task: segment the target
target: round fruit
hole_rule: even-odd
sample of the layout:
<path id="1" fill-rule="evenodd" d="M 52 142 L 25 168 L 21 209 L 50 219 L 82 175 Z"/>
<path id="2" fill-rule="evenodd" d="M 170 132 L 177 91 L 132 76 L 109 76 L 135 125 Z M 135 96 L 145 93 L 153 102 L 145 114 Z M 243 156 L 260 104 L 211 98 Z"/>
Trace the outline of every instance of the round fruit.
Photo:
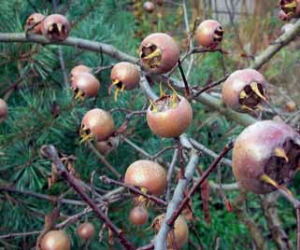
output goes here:
<path id="1" fill-rule="evenodd" d="M 32 33 L 37 34 L 42 34 L 42 22 L 45 17 L 45 16 L 39 13 L 35 13 L 31 15 L 27 18 L 25 25 L 25 30 L 26 32 L 29 31 Z"/>
<path id="2" fill-rule="evenodd" d="M 6 102 L 2 99 L 0 97 L 0 123 L 2 123 L 5 119 L 7 116 L 8 112 L 8 108 Z"/>
<path id="3" fill-rule="evenodd" d="M 95 108 L 96 109 L 89 110 L 84 116 L 81 123 L 80 133 L 81 139 L 82 137 L 82 142 L 93 138 L 98 141 L 101 141 L 107 139 L 114 131 L 114 121 L 112 117 L 108 112 L 101 109 Z"/>
<path id="4" fill-rule="evenodd" d="M 284 107 L 287 112 L 295 112 L 297 109 L 297 104 L 293 101 L 288 101 L 285 105 L 285 107 Z"/>
<path id="5" fill-rule="evenodd" d="M 93 75 L 89 73 L 79 73 L 75 75 L 74 75 L 71 82 L 71 86 L 74 91 L 75 95 L 75 99 L 79 98 L 82 99 L 87 98 L 94 97 L 97 95 L 100 88 L 100 83 L 97 78 Z"/>
<path id="6" fill-rule="evenodd" d="M 144 10 L 149 13 L 152 13 L 154 11 L 155 7 L 155 6 L 152 2 L 148 1 L 146 1 L 143 6 Z"/>
<path id="7" fill-rule="evenodd" d="M 291 180 L 298 166 L 300 155 L 300 137 L 299 133 L 285 123 L 278 121 L 259 121 L 246 128 L 237 138 L 233 148 L 232 163 L 233 172 L 239 184 L 246 189 L 259 194 L 268 193 L 274 191 L 276 188 L 268 183 L 266 176 L 279 185 L 285 184 Z"/>
<path id="8" fill-rule="evenodd" d="M 137 226 L 139 226 L 145 224 L 147 222 L 149 214 L 145 208 L 141 206 L 136 206 L 138 207 L 134 207 L 131 211 L 129 217 L 130 222 Z"/>
<path id="9" fill-rule="evenodd" d="M 300 15 L 300 0 L 281 0 L 279 1 L 279 5 L 281 9 L 281 11 L 286 15 L 281 14 L 282 17 L 286 16 L 285 20 L 289 20 L 294 17 L 299 17 Z M 282 20 L 284 20 L 283 18 Z"/>
<path id="10" fill-rule="evenodd" d="M 131 164 L 127 169 L 125 175 L 124 182 L 131 185 L 139 187 L 142 189 L 146 189 L 146 191 L 154 195 L 161 195 L 164 191 L 166 186 L 167 180 L 166 172 L 162 166 L 152 161 L 146 160 L 138 160 Z"/>
<path id="11" fill-rule="evenodd" d="M 142 63 L 146 70 L 150 71 L 152 73 L 161 74 L 165 73 L 169 71 L 174 67 L 175 67 L 179 59 L 179 49 L 172 37 L 167 34 L 163 33 L 153 33 L 145 38 L 142 42 L 139 51 L 140 51 L 139 55 Z"/>
<path id="12" fill-rule="evenodd" d="M 45 234 L 42 239 L 40 244 L 41 248 L 41 250 L 69 250 L 71 249 L 71 245 L 70 240 L 66 233 L 64 231 L 58 230 L 52 230 Z"/>
<path id="13" fill-rule="evenodd" d="M 127 62 L 120 62 L 116 64 L 115 64 L 111 71 L 111 73 L 110 77 L 112 82 L 112 85 L 116 86 L 118 89 L 122 90 L 127 89 L 125 90 L 130 90 L 134 88 L 139 84 L 140 80 L 140 74 L 138 68 L 134 64 Z"/>
<path id="14" fill-rule="evenodd" d="M 188 242 L 188 236 L 189 232 L 187 224 L 183 216 L 178 216 L 174 223 L 173 229 L 168 233 L 167 244 L 167 249 L 170 250 L 178 250 L 182 248 L 184 244 Z M 165 217 L 165 214 L 162 214 L 154 219 L 153 226 L 155 233 L 156 234 L 157 234 Z"/>
<path id="15" fill-rule="evenodd" d="M 42 32 L 45 37 L 51 41 L 61 41 L 65 40 L 68 36 L 71 28 L 70 24 L 68 20 L 65 16 L 58 14 L 53 14 L 46 17 L 43 22 L 42 28 Z"/>
<path id="16" fill-rule="evenodd" d="M 242 70 L 238 70 L 232 73 L 227 79 L 224 83 L 222 89 L 222 96 L 224 103 L 228 105 L 232 109 L 237 111 L 242 112 L 252 111 L 258 108 L 259 104 L 266 100 L 265 91 L 267 83 L 263 75 L 257 71 L 253 69 L 244 69 Z"/>
<path id="17" fill-rule="evenodd" d="M 92 74 L 92 69 L 84 65 L 80 65 L 73 67 L 70 73 L 71 80 L 72 82 L 72 78 L 76 75 L 82 73 L 88 73 Z"/>
<path id="18" fill-rule="evenodd" d="M 196 31 L 196 37 L 198 44 L 204 47 L 214 48 L 218 46 L 221 42 L 223 38 L 223 31 L 222 27 L 218 21 L 214 20 L 205 20 L 199 25 Z"/>
<path id="19" fill-rule="evenodd" d="M 86 222 L 81 224 L 77 227 L 77 231 L 76 229 L 78 235 L 81 239 L 88 240 L 93 238 L 95 234 L 95 229 L 93 225 L 94 224 L 88 223 L 90 222 Z"/>
<path id="20" fill-rule="evenodd" d="M 149 127 L 153 133 L 159 136 L 168 138 L 177 137 L 181 135 L 188 128 L 192 121 L 193 115 L 192 107 L 188 101 L 184 97 L 176 95 L 172 95 L 170 96 L 164 96 L 160 98 L 150 105 L 147 111 L 147 122 Z"/>

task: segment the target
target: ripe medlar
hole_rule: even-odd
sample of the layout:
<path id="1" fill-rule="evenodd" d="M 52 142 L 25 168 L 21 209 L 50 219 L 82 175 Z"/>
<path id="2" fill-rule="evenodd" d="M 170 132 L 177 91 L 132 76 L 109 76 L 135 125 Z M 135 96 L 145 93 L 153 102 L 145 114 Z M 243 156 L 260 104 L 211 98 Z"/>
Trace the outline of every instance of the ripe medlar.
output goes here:
<path id="1" fill-rule="evenodd" d="M 93 75 L 89 73 L 83 73 L 85 72 L 76 74 L 72 77 L 71 84 L 71 88 L 73 89 L 74 93 L 74 98 L 77 99 L 77 98 L 81 99 L 94 97 L 97 95 L 100 88 L 100 83 L 97 78 Z"/>
<path id="2" fill-rule="evenodd" d="M 81 142 L 82 142 L 93 139 L 100 141 L 107 139 L 109 136 L 113 134 L 114 130 L 114 121 L 110 113 L 104 110 L 98 108 L 94 108 L 96 109 L 89 110 L 84 116 L 81 122 L 80 135 L 81 139 L 82 138 Z"/>
<path id="3" fill-rule="evenodd" d="M 147 122 L 149 127 L 153 133 L 159 136 L 168 138 L 177 137 L 181 135 L 190 125 L 192 121 L 193 115 L 192 107 L 188 101 L 184 97 L 174 94 L 170 95 L 164 95 L 158 99 L 150 105 L 147 111 Z"/>
<path id="4" fill-rule="evenodd" d="M 42 34 L 42 22 L 45 17 L 43 14 L 37 13 L 32 13 L 27 19 L 25 25 L 25 32 L 30 31 L 31 33 L 38 34 Z"/>
<path id="5" fill-rule="evenodd" d="M 60 230 L 54 230 L 47 232 L 43 237 L 40 244 L 41 250 L 70 250 L 71 248 L 71 244 L 70 240 L 68 236 L 64 231 Z"/>
<path id="6" fill-rule="evenodd" d="M 175 67 L 179 59 L 179 49 L 172 37 L 167 34 L 163 33 L 153 33 L 146 37 L 142 42 L 139 51 L 140 51 L 139 55 L 143 66 L 147 70 L 152 73 L 159 74 L 167 73 L 169 71 L 174 67 Z"/>
<path id="7" fill-rule="evenodd" d="M 61 41 L 65 40 L 68 36 L 71 28 L 70 24 L 68 20 L 65 16 L 58 14 L 54 14 L 47 16 L 44 20 L 42 24 L 42 32 L 43 34 L 48 40 L 53 41 Z"/>
<path id="8" fill-rule="evenodd" d="M 258 194 L 262 194 L 272 192 L 278 187 L 290 181 L 298 167 L 300 156 L 300 135 L 291 126 L 279 121 L 270 120 L 266 121 L 260 121 L 255 123 L 244 129 L 240 135 L 238 136 L 234 145 L 232 157 L 232 167 L 234 175 L 241 186 L 248 190 Z"/>
<path id="9" fill-rule="evenodd" d="M 213 48 L 217 47 L 221 42 L 223 38 L 223 29 L 219 22 L 215 20 L 205 20 L 199 25 L 196 31 L 196 37 L 198 44 L 204 47 Z"/>
<path id="10" fill-rule="evenodd" d="M 253 69 L 245 69 L 241 70 L 238 70 L 232 73 L 227 79 L 224 83 L 222 89 L 222 98 L 225 104 L 229 106 L 232 109 L 239 112 L 244 112 L 253 111 L 257 109 L 262 102 L 267 100 L 265 95 L 266 87 L 267 83 L 263 75 L 257 71 Z"/>
<path id="11" fill-rule="evenodd" d="M 136 206 L 130 211 L 129 220 L 132 223 L 137 226 L 140 226 L 146 223 L 148 219 L 149 215 L 146 209 L 142 206 Z"/>
<path id="12" fill-rule="evenodd" d="M 84 65 L 78 65 L 74 67 L 73 67 L 70 73 L 70 77 L 72 82 L 72 78 L 76 75 L 82 73 L 88 73 L 92 74 L 92 69 Z"/>
<path id="13" fill-rule="evenodd" d="M 95 229 L 94 225 L 88 222 L 86 222 L 79 225 L 76 230 L 77 234 L 80 238 L 85 240 L 89 240 L 93 238 L 95 234 Z"/>
<path id="14" fill-rule="evenodd" d="M 166 172 L 164 168 L 159 164 L 149 160 L 139 160 L 134 162 L 127 168 L 124 179 L 124 182 L 131 185 L 136 186 L 154 195 L 161 195 L 164 191 L 166 186 L 167 180 Z"/>
<path id="15" fill-rule="evenodd" d="M 280 14 L 282 18 L 281 19 L 285 21 L 286 20 L 290 20 L 291 18 L 298 17 L 300 16 L 300 0 L 280 0 L 279 3 L 280 9 L 281 7 L 282 14 Z"/>
<path id="16" fill-rule="evenodd" d="M 155 7 L 154 3 L 149 1 L 146 1 L 143 5 L 144 10 L 149 13 L 152 13 L 154 11 Z"/>

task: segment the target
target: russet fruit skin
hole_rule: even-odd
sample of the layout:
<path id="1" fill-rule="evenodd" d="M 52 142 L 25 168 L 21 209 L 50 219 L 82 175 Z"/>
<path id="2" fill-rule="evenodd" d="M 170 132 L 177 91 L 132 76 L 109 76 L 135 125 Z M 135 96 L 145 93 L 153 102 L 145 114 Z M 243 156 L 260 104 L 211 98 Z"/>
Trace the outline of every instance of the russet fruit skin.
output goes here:
<path id="1" fill-rule="evenodd" d="M 42 34 L 42 22 L 45 17 L 43 14 L 37 13 L 32 13 L 27 19 L 25 25 L 25 31 L 31 30 L 29 32 L 36 34 Z"/>
<path id="2" fill-rule="evenodd" d="M 58 14 L 53 14 L 46 17 L 43 22 L 42 28 L 42 32 L 43 34 L 48 40 L 53 41 L 61 41 L 65 40 L 68 36 L 71 28 L 70 24 L 68 20 L 65 16 Z"/>
<path id="3" fill-rule="evenodd" d="M 132 163 L 127 169 L 125 175 L 124 182 L 131 185 L 140 187 L 141 188 L 145 188 L 150 194 L 157 195 L 161 195 L 165 190 L 167 179 L 166 172 L 162 166 L 152 161 L 148 160 L 139 160 Z"/>
<path id="4" fill-rule="evenodd" d="M 205 20 L 199 25 L 196 31 L 196 39 L 199 45 L 200 45 L 204 47 L 215 47 L 220 43 L 221 43 L 223 36 L 223 31 L 222 27 L 218 21 L 214 20 Z"/>
<path id="5" fill-rule="evenodd" d="M 241 92 L 242 92 L 247 85 L 249 85 L 254 82 L 259 83 L 265 91 L 267 83 L 263 75 L 257 71 L 253 69 L 241 69 L 243 70 L 238 70 L 232 73 L 223 84 L 222 89 L 222 98 L 224 103 L 232 109 L 236 111 L 243 112 L 239 97 Z M 259 104 L 261 100 L 259 100 L 258 102 Z"/>
<path id="6" fill-rule="evenodd" d="M 78 226 L 76 231 L 77 233 L 80 238 L 85 240 L 89 240 L 93 238 L 95 234 L 95 229 L 93 225 L 94 224 L 88 223 L 90 222 L 86 222 L 84 223 L 83 223 Z"/>
<path id="7" fill-rule="evenodd" d="M 92 135 L 95 140 L 100 141 L 107 139 L 114 131 L 114 121 L 112 117 L 109 112 L 106 111 L 98 108 L 94 108 L 96 109 L 89 110 L 84 116 L 81 123 L 81 130 L 83 130 Z"/>
<path id="8" fill-rule="evenodd" d="M 166 73 L 176 66 L 177 62 L 178 62 L 180 53 L 179 48 L 173 38 L 167 34 L 163 33 L 153 33 L 146 37 L 142 42 L 139 50 L 140 52 L 140 57 L 142 64 L 145 68 L 149 72 L 157 74 L 161 74 Z M 153 58 L 147 60 L 147 58 L 149 52 L 157 51 L 158 55 Z"/>
<path id="9" fill-rule="evenodd" d="M 184 217 L 180 215 L 181 216 L 178 216 L 174 223 L 173 230 L 168 233 L 167 244 L 167 250 L 177 250 L 181 249 L 188 240 L 189 232 L 188 226 Z M 165 214 L 161 214 L 154 219 L 153 226 L 156 234 L 157 234 L 165 217 Z"/>
<path id="10" fill-rule="evenodd" d="M 73 79 L 71 78 L 78 74 L 83 73 L 88 73 L 92 74 L 92 69 L 84 65 L 78 65 L 74 67 L 73 67 L 70 73 L 71 80 Z"/>
<path id="11" fill-rule="evenodd" d="M 260 121 L 255 123 L 244 129 L 240 135 L 237 138 L 234 145 L 232 157 L 232 167 L 234 175 L 240 186 L 254 193 L 261 194 L 272 192 L 276 188 L 265 182 L 260 179 L 263 174 L 266 174 L 274 180 L 280 185 L 289 182 L 293 176 L 297 167 L 300 156 L 300 145 L 299 147 L 300 138 L 299 134 L 292 128 L 283 122 L 267 120 L 269 121 Z M 284 159 L 277 157 L 275 152 L 278 148 L 282 149 L 283 148 L 288 158 L 288 162 Z"/>
<path id="12" fill-rule="evenodd" d="M 64 231 L 58 230 L 52 230 L 45 234 L 42 239 L 40 244 L 41 248 L 41 250 L 69 250 L 71 249 L 71 245 L 70 240 L 68 236 Z"/>
<path id="13" fill-rule="evenodd" d="M 185 98 L 181 96 L 176 96 L 180 99 L 176 107 L 168 107 L 167 109 L 160 111 L 154 111 L 151 106 L 148 108 L 146 117 L 148 125 L 151 131 L 155 134 L 162 137 L 168 138 L 177 137 L 184 133 L 191 123 L 193 118 L 193 111 L 191 106 L 189 102 Z M 158 105 L 162 102 L 166 102 L 172 97 L 168 96 L 163 96 L 163 97 L 155 101 L 153 105 Z"/>
<path id="14" fill-rule="evenodd" d="M 8 112 L 8 108 L 6 102 L 2 99 L 0 97 L 0 124 L 6 119 Z"/>
<path id="15" fill-rule="evenodd" d="M 136 206 L 130 211 L 129 220 L 132 223 L 137 226 L 140 226 L 146 223 L 149 215 L 147 211 L 144 207 L 140 206 Z"/>
<path id="16" fill-rule="evenodd" d="M 127 62 L 120 62 L 116 64 L 113 66 L 110 77 L 112 82 L 118 81 L 118 82 L 117 87 L 121 89 L 123 85 L 126 90 L 130 90 L 134 88 L 139 84 L 140 80 L 140 74 L 138 69 L 137 66 L 131 63 Z"/>
<path id="17" fill-rule="evenodd" d="M 97 78 L 93 75 L 89 73 L 82 72 L 82 73 L 75 74 L 72 78 L 71 85 L 73 89 L 77 91 L 81 91 L 83 93 L 83 97 L 88 97 L 86 98 L 94 97 L 97 95 L 100 88 L 100 83 Z"/>

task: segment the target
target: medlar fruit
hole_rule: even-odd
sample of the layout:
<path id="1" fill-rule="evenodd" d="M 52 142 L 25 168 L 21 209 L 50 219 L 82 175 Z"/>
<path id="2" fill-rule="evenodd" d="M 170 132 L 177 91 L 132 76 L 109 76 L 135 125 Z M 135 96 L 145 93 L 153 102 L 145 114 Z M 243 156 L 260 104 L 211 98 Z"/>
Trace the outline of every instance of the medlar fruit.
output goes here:
<path id="1" fill-rule="evenodd" d="M 68 36 L 71 28 L 70 24 L 68 20 L 65 16 L 58 14 L 54 14 L 47 16 L 44 20 L 42 24 L 42 32 L 43 34 L 48 40 L 53 41 L 61 41 L 65 40 Z"/>
<path id="2" fill-rule="evenodd" d="M 77 234 L 80 238 L 85 240 L 89 240 L 93 238 L 95 234 L 95 229 L 94 225 L 88 222 L 86 222 L 79 225 L 76 230 Z"/>
<path id="3" fill-rule="evenodd" d="M 285 21 L 286 20 L 290 20 L 291 18 L 298 17 L 300 16 L 300 0 L 280 0 L 279 3 L 280 8 L 283 13 L 281 14 L 282 18 L 281 19 Z"/>
<path id="4" fill-rule="evenodd" d="M 248 190 L 258 194 L 262 194 L 272 192 L 278 187 L 290 181 L 298 167 L 300 156 L 300 134 L 288 125 L 279 121 L 269 120 L 267 121 L 260 121 L 255 123 L 244 129 L 240 135 L 237 138 L 234 145 L 232 157 L 232 164 L 233 172 L 240 186 L 241 186 Z"/>
<path id="5" fill-rule="evenodd" d="M 78 65 L 74 67 L 73 67 L 70 73 L 71 80 L 72 82 L 72 78 L 76 75 L 82 73 L 88 73 L 92 74 L 92 69 L 84 65 Z"/>
<path id="6" fill-rule="evenodd" d="M 145 38 L 142 42 L 139 51 L 140 51 L 139 55 L 143 66 L 147 70 L 152 73 L 161 74 L 165 73 L 169 71 L 174 67 L 175 67 L 179 59 L 179 49 L 172 37 L 167 34 L 163 33 L 153 33 Z"/>
<path id="7" fill-rule="evenodd" d="M 148 219 L 149 215 L 146 209 L 142 206 L 136 206 L 130 211 L 129 220 L 132 223 L 137 226 L 140 226 L 146 223 Z"/>
<path id="8" fill-rule="evenodd" d="M 0 124 L 6 119 L 8 112 L 8 108 L 6 102 L 2 99 L 0 97 Z"/>
<path id="9" fill-rule="evenodd" d="M 190 126 L 193 117 L 193 113 L 192 108 L 190 104 L 184 97 L 177 95 L 164 95 L 151 104 L 148 109 L 146 117 L 148 125 L 152 132 L 157 135 L 163 137 L 168 138 L 177 137 L 181 135 Z"/>
<path id="10" fill-rule="evenodd" d="M 42 22 L 45 17 L 43 14 L 37 13 L 32 13 L 27 19 L 25 25 L 25 32 L 30 31 L 31 33 L 38 34 L 42 34 Z"/>
<path id="11" fill-rule="evenodd" d="M 253 69 L 245 69 L 241 70 L 238 70 L 232 73 L 227 79 L 224 83 L 222 89 L 222 98 L 225 104 L 229 106 L 232 109 L 239 112 L 244 112 L 255 111 L 262 102 L 267 100 L 265 93 L 267 83 L 263 75 L 257 71 Z"/>
<path id="12" fill-rule="evenodd" d="M 83 73 L 85 72 L 76 74 L 72 77 L 71 86 L 74 92 L 74 97 L 75 99 L 79 98 L 81 99 L 94 97 L 97 95 L 100 88 L 100 83 L 97 78 L 93 75 L 89 73 Z"/>
<path id="13" fill-rule="evenodd" d="M 204 47 L 213 48 L 217 47 L 221 42 L 223 38 L 223 29 L 219 22 L 215 20 L 205 20 L 199 25 L 196 31 L 196 37 L 198 44 Z"/>
<path id="14" fill-rule="evenodd" d="M 69 250 L 71 249 L 71 245 L 70 240 L 68 236 L 64 231 L 60 230 L 54 230 L 47 232 L 43 237 L 40 244 L 41 250 Z"/>

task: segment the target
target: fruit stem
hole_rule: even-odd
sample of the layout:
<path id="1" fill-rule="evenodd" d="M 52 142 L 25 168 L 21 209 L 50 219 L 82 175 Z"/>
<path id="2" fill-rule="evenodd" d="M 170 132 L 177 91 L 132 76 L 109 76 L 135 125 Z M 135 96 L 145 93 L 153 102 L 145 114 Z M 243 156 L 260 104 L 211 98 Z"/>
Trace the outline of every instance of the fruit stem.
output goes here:
<path id="1" fill-rule="evenodd" d="M 182 78 L 182 79 L 184 83 L 185 89 L 185 93 L 186 97 L 189 97 L 190 96 L 190 92 L 188 83 L 182 67 L 181 62 L 182 61 L 178 60 L 178 67 L 180 71 Z"/>

